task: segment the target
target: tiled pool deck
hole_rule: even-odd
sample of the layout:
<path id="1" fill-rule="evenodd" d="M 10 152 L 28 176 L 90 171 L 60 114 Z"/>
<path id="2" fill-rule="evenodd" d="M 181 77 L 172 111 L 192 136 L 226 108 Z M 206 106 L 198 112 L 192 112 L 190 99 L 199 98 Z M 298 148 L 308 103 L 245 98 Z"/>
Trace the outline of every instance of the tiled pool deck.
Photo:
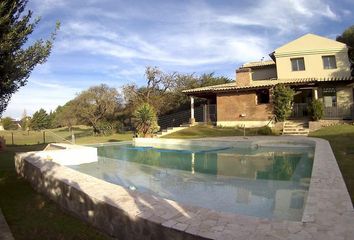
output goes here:
<path id="1" fill-rule="evenodd" d="M 176 143 L 181 141 L 194 143 L 200 141 L 200 143 L 211 142 L 222 144 L 226 141 L 241 142 L 247 141 L 266 142 L 282 142 L 286 141 L 316 144 L 313 169 L 308 196 L 302 220 L 301 222 L 297 222 L 266 219 L 235 214 L 222 213 L 203 208 L 184 205 L 173 201 L 130 190 L 81 173 L 47 160 L 33 152 L 16 155 L 16 168 L 18 173 L 30 182 L 36 190 L 47 195 L 62 207 L 105 232 L 120 239 L 243 239 L 267 240 L 274 239 L 316 239 L 327 240 L 354 239 L 354 212 L 350 198 L 329 143 L 323 139 L 295 137 L 226 137 L 224 138 L 213 138 L 198 140 L 152 140 L 156 141 L 170 141 Z"/>

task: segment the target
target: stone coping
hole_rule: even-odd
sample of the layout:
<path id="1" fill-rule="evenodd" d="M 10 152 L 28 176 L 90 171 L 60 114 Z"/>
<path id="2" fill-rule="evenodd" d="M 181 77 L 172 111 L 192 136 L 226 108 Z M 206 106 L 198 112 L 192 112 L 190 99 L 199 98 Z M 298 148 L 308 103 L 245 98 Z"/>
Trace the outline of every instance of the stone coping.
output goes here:
<path id="1" fill-rule="evenodd" d="M 185 142 L 202 143 L 210 141 L 214 143 L 235 142 L 247 142 L 268 143 L 287 142 L 310 143 L 315 144 L 315 151 L 311 182 L 303 216 L 301 222 L 267 219 L 236 214 L 218 212 L 213 210 L 177 203 L 177 202 L 130 190 L 87 175 L 36 156 L 34 152 L 17 154 L 15 158 L 17 172 L 31 183 L 35 189 L 47 195 L 61 206 L 79 217 L 111 235 L 125 239 L 139 239 L 143 238 L 160 239 L 284 239 L 332 239 L 354 239 L 354 212 L 350 198 L 335 158 L 328 142 L 322 139 L 302 137 L 225 137 L 221 138 L 205 138 L 201 140 L 184 140 Z M 168 139 L 168 141 L 176 143 L 182 141 Z M 157 139 L 162 142 L 166 139 Z"/>

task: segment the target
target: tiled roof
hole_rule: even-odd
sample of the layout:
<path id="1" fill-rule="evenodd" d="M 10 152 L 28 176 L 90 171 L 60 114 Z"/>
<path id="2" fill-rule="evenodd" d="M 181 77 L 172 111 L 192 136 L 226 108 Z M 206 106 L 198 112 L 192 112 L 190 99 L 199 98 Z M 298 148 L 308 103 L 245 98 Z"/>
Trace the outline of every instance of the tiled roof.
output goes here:
<path id="1" fill-rule="evenodd" d="M 275 62 L 272 60 L 266 60 L 266 61 L 250 62 L 243 64 L 242 67 L 246 68 L 259 67 L 268 66 L 275 65 Z"/>
<path id="2" fill-rule="evenodd" d="M 224 84 L 210 86 L 185 90 L 182 92 L 187 93 L 192 93 L 213 92 L 223 91 L 236 90 L 240 90 L 255 89 L 265 87 L 269 87 L 274 86 L 278 84 L 288 84 L 309 83 L 324 82 L 339 81 L 343 81 L 354 80 L 354 78 L 352 77 L 333 77 L 331 78 L 310 78 L 288 79 L 265 80 L 260 80 L 252 81 L 251 85 L 245 86 L 237 86 L 235 82 Z"/>

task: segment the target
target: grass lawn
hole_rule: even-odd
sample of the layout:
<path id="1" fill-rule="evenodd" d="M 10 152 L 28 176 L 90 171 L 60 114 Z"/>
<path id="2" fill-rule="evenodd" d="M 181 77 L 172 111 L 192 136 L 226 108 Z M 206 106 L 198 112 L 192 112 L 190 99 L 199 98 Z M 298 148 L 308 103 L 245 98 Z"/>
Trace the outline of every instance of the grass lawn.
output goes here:
<path id="1" fill-rule="evenodd" d="M 174 138 L 189 139 L 194 138 L 215 137 L 238 136 L 243 136 L 244 134 L 244 130 L 240 128 L 228 128 L 214 127 L 206 125 L 198 125 L 186 129 L 163 136 L 162 138 Z M 270 134 L 265 134 L 266 130 L 266 128 L 257 128 L 247 129 L 246 127 L 245 131 L 245 135 L 247 136 L 262 135 L 272 135 Z"/>
<path id="2" fill-rule="evenodd" d="M 29 146 L 24 146 L 8 147 L 4 152 L 0 152 L 0 206 L 13 234 L 15 239 L 33 240 L 42 239 L 56 239 L 60 240 L 73 239 L 111 239 L 90 226 L 76 218 L 69 215 L 62 211 L 56 204 L 45 197 L 39 194 L 32 189 L 28 182 L 18 177 L 14 169 L 14 156 L 15 152 L 40 150 L 46 145 L 33 145 Z"/>
<path id="3" fill-rule="evenodd" d="M 316 137 L 325 139 L 329 141 L 331 145 L 344 179 L 352 200 L 352 203 L 354 203 L 354 125 L 337 125 L 335 126 L 327 127 L 319 130 L 309 135 L 312 137 Z"/>
<path id="4" fill-rule="evenodd" d="M 54 203 L 32 189 L 29 183 L 18 177 L 14 168 L 14 156 L 15 152 L 22 152 L 42 150 L 47 144 L 36 144 L 42 141 L 42 132 L 31 132 L 27 136 L 27 132 L 17 131 L 14 135 L 16 146 L 8 145 L 6 150 L 0 153 L 0 206 L 13 234 L 16 239 L 58 239 L 62 240 L 71 239 L 111 239 L 78 219 L 64 212 Z M 132 139 L 132 133 L 120 134 L 116 134 L 109 136 L 92 136 L 92 129 L 85 127 L 80 127 L 75 129 L 76 142 L 80 144 L 86 144 L 91 143 L 123 141 Z M 46 133 L 46 142 L 63 141 L 55 135 L 71 140 L 71 135 L 66 128 L 50 130 L 56 134 Z M 11 143 L 11 131 L 1 131 L 0 136 L 5 136 L 7 143 Z"/>

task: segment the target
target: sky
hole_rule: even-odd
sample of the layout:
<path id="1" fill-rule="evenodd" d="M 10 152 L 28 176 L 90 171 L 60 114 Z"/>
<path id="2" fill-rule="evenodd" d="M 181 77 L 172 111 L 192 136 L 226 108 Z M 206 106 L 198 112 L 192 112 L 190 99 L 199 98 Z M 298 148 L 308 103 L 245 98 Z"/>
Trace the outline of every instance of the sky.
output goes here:
<path id="1" fill-rule="evenodd" d="M 27 84 L 14 94 L 4 115 L 20 119 L 25 109 L 29 116 L 42 107 L 47 111 L 55 110 L 58 105 L 63 105 L 85 89 L 103 83 L 119 89 L 126 84 L 134 83 L 140 86 L 145 84 L 144 73 L 146 66 L 156 66 L 166 72 L 194 73 L 198 74 L 214 72 L 218 76 L 225 76 L 235 79 L 235 69 L 247 62 L 270 58 L 268 54 L 280 46 L 307 33 L 313 33 L 334 39 L 348 27 L 354 24 L 354 0 L 254 0 L 250 1 L 242 0 L 117 0 L 29 0 L 27 8 L 33 11 L 35 16 L 40 16 L 41 20 L 36 29 L 29 39 L 29 43 L 40 38 L 48 39 L 55 26 L 55 22 L 60 20 L 61 26 L 51 54 L 47 62 L 35 68 L 30 77 Z"/>

